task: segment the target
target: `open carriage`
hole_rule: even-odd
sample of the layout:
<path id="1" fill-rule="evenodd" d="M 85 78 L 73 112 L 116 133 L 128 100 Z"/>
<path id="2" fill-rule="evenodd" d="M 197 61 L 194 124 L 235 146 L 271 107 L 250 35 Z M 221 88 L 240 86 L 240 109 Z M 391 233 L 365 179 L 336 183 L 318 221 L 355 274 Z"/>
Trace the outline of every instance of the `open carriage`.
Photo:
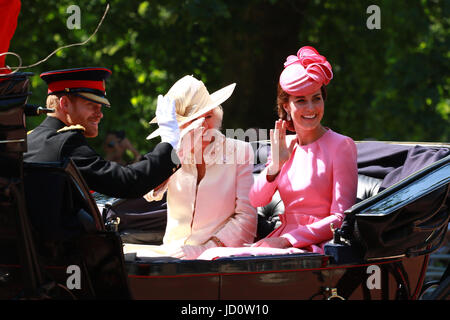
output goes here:
<path id="1" fill-rule="evenodd" d="M 334 238 L 325 246 L 325 254 L 302 254 L 221 258 L 213 261 L 195 260 L 180 260 L 173 258 L 138 258 L 122 253 L 122 242 L 161 244 L 165 226 L 165 201 L 149 203 L 142 199 L 106 199 L 89 191 L 82 177 L 69 159 L 60 163 L 23 163 L 22 156 L 26 149 L 25 114 L 36 112 L 37 108 L 26 104 L 28 94 L 28 74 L 14 74 L 0 82 L 0 236 L 0 299 L 32 298 L 81 299 L 238 299 L 417 299 L 421 298 L 446 299 L 450 290 L 448 266 L 432 292 L 426 292 L 430 285 L 423 282 L 430 255 L 446 242 L 449 218 L 450 158 L 450 144 L 382 143 L 358 142 L 358 203 L 348 210 L 343 225 L 334 231 Z M 270 205 L 258 209 L 258 237 L 263 237 L 276 227 L 283 210 L 283 204 L 276 193 Z M 255 176 L 264 164 L 267 142 L 262 141 L 255 145 L 256 159 Z"/>

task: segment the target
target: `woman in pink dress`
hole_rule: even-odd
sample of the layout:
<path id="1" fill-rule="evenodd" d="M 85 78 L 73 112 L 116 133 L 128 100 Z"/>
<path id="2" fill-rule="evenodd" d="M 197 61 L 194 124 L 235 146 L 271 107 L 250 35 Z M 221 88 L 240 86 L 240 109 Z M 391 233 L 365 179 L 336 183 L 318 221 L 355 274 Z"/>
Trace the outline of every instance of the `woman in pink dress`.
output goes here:
<path id="1" fill-rule="evenodd" d="M 277 100 L 279 120 L 275 122 L 275 129 L 270 131 L 271 149 L 271 157 L 266 168 L 255 181 L 249 195 L 250 203 L 256 207 L 268 205 L 277 189 L 285 206 L 285 213 L 280 215 L 281 225 L 266 237 L 246 248 L 216 248 L 205 251 L 198 259 L 211 259 L 222 256 L 237 255 L 249 255 L 307 252 L 323 253 L 323 245 L 332 238 L 331 226 L 340 227 L 345 215 L 344 211 L 355 203 L 357 188 L 357 153 L 354 141 L 350 138 L 335 132 L 321 124 L 324 113 L 324 102 L 326 98 L 325 87 L 333 77 L 331 66 L 324 56 L 320 55 L 314 48 L 307 46 L 300 49 L 296 56 L 290 55 L 284 64 L 285 68 L 280 75 Z M 295 135 L 285 135 L 287 130 L 295 131 Z"/>

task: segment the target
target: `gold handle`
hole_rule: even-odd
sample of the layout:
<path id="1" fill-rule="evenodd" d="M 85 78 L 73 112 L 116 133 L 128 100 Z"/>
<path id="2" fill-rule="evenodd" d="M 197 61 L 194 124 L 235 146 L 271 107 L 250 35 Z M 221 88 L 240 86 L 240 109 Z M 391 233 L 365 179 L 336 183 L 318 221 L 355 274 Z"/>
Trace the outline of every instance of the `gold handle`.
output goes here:
<path id="1" fill-rule="evenodd" d="M 344 300 L 345 300 L 342 296 L 338 295 L 337 290 L 336 288 L 332 288 L 331 291 L 331 295 L 329 296 L 327 300 L 337 299 Z"/>

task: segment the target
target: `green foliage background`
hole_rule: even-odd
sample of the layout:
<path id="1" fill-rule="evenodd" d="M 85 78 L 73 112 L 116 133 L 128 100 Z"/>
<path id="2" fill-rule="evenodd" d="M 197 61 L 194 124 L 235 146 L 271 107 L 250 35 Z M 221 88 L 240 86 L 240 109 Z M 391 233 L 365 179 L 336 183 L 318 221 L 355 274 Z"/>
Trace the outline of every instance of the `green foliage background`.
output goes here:
<path id="1" fill-rule="evenodd" d="M 234 95 L 224 105 L 224 128 L 271 128 L 276 120 L 275 103 L 277 81 L 286 57 L 305 45 L 311 45 L 328 58 L 333 67 L 334 77 L 328 87 L 328 97 L 323 123 L 336 131 L 360 140 L 370 138 L 379 140 L 434 141 L 448 142 L 450 134 L 449 63 L 450 1 L 438 0 L 387 1 L 279 0 L 126 0 L 93 0 L 75 1 L 23 0 L 16 31 L 9 50 L 20 54 L 26 66 L 45 57 L 57 47 L 86 40 L 95 29 L 108 3 L 110 9 L 99 31 L 87 45 L 65 49 L 38 66 L 27 70 L 35 73 L 32 79 L 33 94 L 29 103 L 45 104 L 46 86 L 39 76 L 41 72 L 58 69 L 89 66 L 106 66 L 114 72 L 107 83 L 107 95 L 113 106 L 105 110 L 99 137 L 90 141 L 101 152 L 100 144 L 108 130 L 125 130 L 129 138 L 142 153 L 151 149 L 157 141 L 148 141 L 144 139 L 154 128 L 147 123 L 154 115 L 157 95 L 165 93 L 175 81 L 184 75 L 191 74 L 204 81 L 211 92 L 233 82 L 238 83 Z M 367 6 L 377 4 L 381 10 L 381 29 L 369 30 L 365 24 L 370 15 L 366 12 Z M 66 10 L 73 3 L 81 8 L 81 30 L 69 30 L 65 24 L 70 15 Z M 28 129 L 32 129 L 44 119 L 40 117 L 27 120 Z M 7 57 L 7 65 L 15 66 L 14 57 Z"/>

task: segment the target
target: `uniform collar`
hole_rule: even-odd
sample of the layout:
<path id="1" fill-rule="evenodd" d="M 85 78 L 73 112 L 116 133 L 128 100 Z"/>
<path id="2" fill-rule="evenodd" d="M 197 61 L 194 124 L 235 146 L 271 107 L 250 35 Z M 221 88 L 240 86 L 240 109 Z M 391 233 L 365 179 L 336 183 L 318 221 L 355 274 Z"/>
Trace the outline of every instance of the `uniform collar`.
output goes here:
<path id="1" fill-rule="evenodd" d="M 53 129 L 58 130 L 66 126 L 66 124 L 57 118 L 56 117 L 48 116 L 47 116 L 45 120 L 41 123 L 41 127 L 42 126 L 48 127 Z"/>

